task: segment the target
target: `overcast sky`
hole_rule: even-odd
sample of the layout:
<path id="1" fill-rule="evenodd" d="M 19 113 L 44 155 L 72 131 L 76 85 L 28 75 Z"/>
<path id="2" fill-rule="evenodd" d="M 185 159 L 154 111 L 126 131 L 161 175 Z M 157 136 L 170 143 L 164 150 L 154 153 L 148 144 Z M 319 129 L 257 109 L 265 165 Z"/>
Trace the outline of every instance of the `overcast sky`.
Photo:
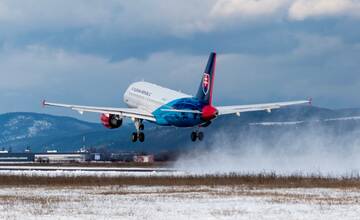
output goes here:
<path id="1" fill-rule="evenodd" d="M 43 98 L 52 101 L 78 104 L 108 106 L 123 106 L 122 99 L 123 94 L 129 84 L 138 80 L 145 80 L 191 94 L 195 93 L 209 54 L 213 49 L 218 53 L 214 99 L 215 105 L 244 104 L 274 101 L 283 101 L 313 97 L 315 105 L 332 108 L 360 107 L 360 0 L 192 0 L 186 1 L 164 0 L 142 0 L 132 1 L 110 0 L 106 1 L 98 0 L 57 1 L 53 0 L 0 0 L 0 113 L 18 111 L 30 111 L 72 116 L 77 115 L 68 110 L 42 109 L 40 103 Z M 82 119 L 93 120 L 99 116 L 86 114 Z"/>

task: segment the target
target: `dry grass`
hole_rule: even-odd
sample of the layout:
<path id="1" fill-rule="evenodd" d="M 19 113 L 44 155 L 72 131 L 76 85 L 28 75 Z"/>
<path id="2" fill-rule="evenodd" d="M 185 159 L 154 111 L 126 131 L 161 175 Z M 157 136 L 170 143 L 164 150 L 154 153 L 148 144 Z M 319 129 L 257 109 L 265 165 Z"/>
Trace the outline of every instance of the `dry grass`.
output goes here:
<path id="1" fill-rule="evenodd" d="M 154 186 L 238 186 L 255 187 L 278 188 L 312 188 L 316 187 L 327 188 L 351 188 L 360 189 L 360 177 L 350 177 L 334 178 L 318 176 L 300 176 L 295 175 L 291 176 L 280 176 L 272 174 L 246 175 L 230 174 L 225 175 L 204 175 L 182 176 L 161 176 L 139 177 L 134 176 L 112 177 L 76 176 L 61 176 L 51 177 L 41 176 L 11 175 L 0 175 L 0 186 L 27 186 L 31 185 L 48 186 L 108 186 L 115 185 L 124 186 L 131 185 Z"/>
<path id="2" fill-rule="evenodd" d="M 163 194 L 167 195 L 180 194 L 188 194 L 201 193 L 205 193 L 215 195 L 212 190 L 208 188 L 204 189 L 191 187 L 181 188 L 176 188 L 170 187 L 172 188 L 168 188 L 152 191 L 145 191 L 147 192 L 139 191 L 134 191 L 128 190 L 126 189 L 122 190 L 118 188 L 114 190 L 108 190 L 101 192 L 95 194 L 102 195 L 139 195 L 144 194 L 148 195 L 155 194 L 153 195 Z"/>
<path id="3" fill-rule="evenodd" d="M 11 209 L 14 207 L 19 205 L 19 204 L 27 207 L 31 207 L 32 208 L 28 209 L 29 213 L 36 216 L 43 215 L 48 215 L 52 214 L 56 205 L 62 202 L 66 202 L 67 201 L 63 198 L 56 196 L 46 196 L 46 197 L 31 195 L 1 195 L 0 198 L 0 206 L 1 206 L 6 209 Z M 8 219 L 16 219 L 14 218 L 10 218 L 10 216 L 4 216 L 2 213 L 1 218 Z"/>
<path id="4" fill-rule="evenodd" d="M 28 203 L 33 203 L 45 206 L 51 203 L 57 203 L 65 201 L 65 199 L 58 197 L 46 197 L 34 196 L 16 195 L 0 195 L 0 201 L 3 202 L 9 203 L 18 201 L 22 201 Z"/>

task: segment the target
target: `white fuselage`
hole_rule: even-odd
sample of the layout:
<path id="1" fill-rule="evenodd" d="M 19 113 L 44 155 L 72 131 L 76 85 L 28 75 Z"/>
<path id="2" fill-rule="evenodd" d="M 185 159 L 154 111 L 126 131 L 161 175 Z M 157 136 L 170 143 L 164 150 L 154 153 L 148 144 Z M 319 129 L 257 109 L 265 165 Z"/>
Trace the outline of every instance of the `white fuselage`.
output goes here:
<path id="1" fill-rule="evenodd" d="M 154 111 L 160 107 L 168 103 L 177 99 L 190 97 L 192 96 L 179 92 L 150 83 L 142 81 L 140 82 L 136 82 L 131 84 L 126 91 L 124 95 L 124 101 L 129 107 L 136 108 L 143 110 L 150 113 Z"/>

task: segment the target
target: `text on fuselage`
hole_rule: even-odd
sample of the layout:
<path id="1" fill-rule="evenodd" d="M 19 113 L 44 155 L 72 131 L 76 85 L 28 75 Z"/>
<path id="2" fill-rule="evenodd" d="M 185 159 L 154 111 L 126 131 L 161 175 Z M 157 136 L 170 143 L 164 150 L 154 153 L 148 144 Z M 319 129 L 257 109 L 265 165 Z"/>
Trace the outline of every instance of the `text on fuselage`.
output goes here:
<path id="1" fill-rule="evenodd" d="M 145 90 L 139 89 L 135 87 L 133 87 L 130 89 L 134 92 L 142 94 L 150 97 L 151 96 L 151 92 L 149 92 Z"/>

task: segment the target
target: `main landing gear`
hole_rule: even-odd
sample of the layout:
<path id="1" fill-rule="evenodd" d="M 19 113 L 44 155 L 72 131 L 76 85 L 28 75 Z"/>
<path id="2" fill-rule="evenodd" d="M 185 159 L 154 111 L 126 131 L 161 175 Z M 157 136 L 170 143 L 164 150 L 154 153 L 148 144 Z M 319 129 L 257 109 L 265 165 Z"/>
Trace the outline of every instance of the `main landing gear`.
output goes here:
<path id="1" fill-rule="evenodd" d="M 138 139 L 140 142 L 144 142 L 145 138 L 145 134 L 142 132 L 144 129 L 144 124 L 142 124 L 142 120 L 140 119 L 135 119 L 134 123 L 137 131 L 132 133 L 131 140 L 132 138 L 132 142 L 136 142 Z"/>
<path id="2" fill-rule="evenodd" d="M 197 139 L 200 141 L 202 141 L 204 137 L 204 136 L 203 132 L 199 131 L 193 131 L 191 134 L 191 139 L 194 143 Z"/>
<path id="3" fill-rule="evenodd" d="M 145 134 L 142 132 L 133 132 L 132 135 L 132 142 L 136 142 L 138 139 L 140 142 L 144 142 L 145 138 Z"/>

